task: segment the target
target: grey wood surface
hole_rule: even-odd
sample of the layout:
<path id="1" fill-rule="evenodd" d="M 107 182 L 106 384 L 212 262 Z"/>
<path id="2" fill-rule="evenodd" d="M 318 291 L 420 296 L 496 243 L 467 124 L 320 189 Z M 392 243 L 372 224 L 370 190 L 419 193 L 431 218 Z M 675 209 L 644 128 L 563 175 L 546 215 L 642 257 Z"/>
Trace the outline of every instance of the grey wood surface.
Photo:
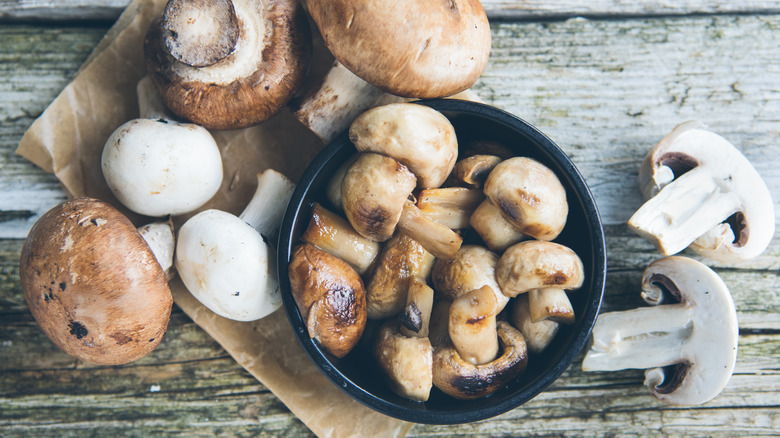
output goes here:
<path id="1" fill-rule="evenodd" d="M 679 122 L 698 118 L 737 145 L 753 163 L 769 185 L 777 211 L 780 186 L 780 15 L 756 13 L 773 5 L 759 2 L 679 2 L 686 11 L 718 14 L 670 16 L 667 2 L 592 2 L 590 6 L 626 10 L 622 19 L 575 19 L 559 21 L 493 21 L 493 49 L 487 70 L 474 89 L 482 99 L 516 114 L 542 129 L 572 157 L 594 192 L 606 226 L 609 268 L 603 311 L 639 306 L 638 287 L 642 269 L 658 256 L 653 247 L 627 230 L 623 223 L 641 203 L 635 175 L 645 152 Z M 56 179 L 13 153 L 24 131 L 68 82 L 106 31 L 105 25 L 82 27 L 66 24 L 7 24 L 0 26 L 0 292 L 0 436 L 149 436 L 183 434 L 187 436 L 305 436 L 311 433 L 271 393 L 234 362 L 222 348 L 182 313 L 175 310 L 169 330 L 159 348 L 138 362 L 120 367 L 98 367 L 79 362 L 58 351 L 37 327 L 27 309 L 18 281 L 18 260 L 23 238 L 37 216 L 64 198 Z M 409 436 L 618 436 L 777 436 L 780 430 L 780 242 L 777 237 L 760 258 L 739 266 L 724 266 L 702 259 L 721 275 L 733 294 L 740 322 L 740 348 L 735 374 L 721 396 L 702 406 L 681 409 L 657 403 L 642 386 L 643 372 L 583 373 L 578 359 L 551 388 L 523 406 L 496 418 L 471 424 L 447 426 L 414 425 Z M 753 13 L 719 14 L 736 11 L 731 3 L 754 6 Z M 4 2 L 25 6 L 36 2 Z"/>

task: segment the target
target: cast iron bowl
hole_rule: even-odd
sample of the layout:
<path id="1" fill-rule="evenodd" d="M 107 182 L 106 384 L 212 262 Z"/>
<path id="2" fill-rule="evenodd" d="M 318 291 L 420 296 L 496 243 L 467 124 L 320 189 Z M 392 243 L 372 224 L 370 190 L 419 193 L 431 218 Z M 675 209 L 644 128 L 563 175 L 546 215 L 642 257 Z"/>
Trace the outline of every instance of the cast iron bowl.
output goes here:
<path id="1" fill-rule="evenodd" d="M 356 400 L 381 413 L 411 422 L 438 424 L 466 423 L 492 417 L 510 410 L 533 398 L 556 380 L 569 366 L 585 345 L 597 316 L 602 299 L 606 269 L 606 254 L 603 230 L 598 210 L 589 188 L 574 165 L 555 143 L 531 125 L 515 116 L 497 108 L 473 102 L 448 99 L 437 99 L 417 102 L 442 112 L 454 124 L 460 147 L 474 140 L 494 140 L 512 148 L 517 155 L 531 157 L 543 163 L 555 172 L 566 189 L 569 206 L 569 216 L 564 230 L 555 241 L 573 249 L 583 260 L 586 276 L 582 288 L 569 294 L 576 314 L 576 322 L 572 325 L 562 325 L 554 341 L 540 356 L 530 356 L 526 371 L 514 381 L 487 397 L 466 401 L 451 398 L 434 387 L 427 402 L 416 402 L 397 395 L 391 391 L 372 355 L 368 343 L 362 342 L 344 358 L 338 359 L 323 350 L 318 342 L 309 337 L 306 326 L 292 296 L 288 272 L 289 257 L 309 222 L 312 206 L 315 201 L 335 211 L 325 197 L 325 188 L 331 176 L 343 162 L 357 152 L 344 132 L 314 159 L 301 178 L 291 198 L 279 233 L 278 260 L 279 283 L 286 313 L 299 342 L 317 367 L 335 384 Z"/>

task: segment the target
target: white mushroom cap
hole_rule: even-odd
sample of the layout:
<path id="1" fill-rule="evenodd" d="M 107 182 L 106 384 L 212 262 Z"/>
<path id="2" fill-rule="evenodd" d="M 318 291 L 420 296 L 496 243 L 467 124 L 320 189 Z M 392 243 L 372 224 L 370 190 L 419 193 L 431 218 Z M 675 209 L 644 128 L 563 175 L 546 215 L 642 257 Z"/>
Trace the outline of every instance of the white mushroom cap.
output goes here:
<path id="1" fill-rule="evenodd" d="M 222 182 L 223 172 L 220 152 L 214 139 L 206 129 L 192 124 L 181 124 L 166 120 L 134 119 L 117 128 L 105 144 L 102 155 L 102 170 L 108 186 L 121 203 L 134 212 L 155 217 L 184 214 L 195 210 L 207 202 L 218 190 Z"/>
<path id="2" fill-rule="evenodd" d="M 693 405 L 707 402 L 719 394 L 728 382 L 736 363 L 738 340 L 738 325 L 735 307 L 727 287 L 716 273 L 701 263 L 691 259 L 677 256 L 658 259 L 645 270 L 642 282 L 642 295 L 646 302 L 653 304 L 661 302 L 660 295 L 670 293 L 679 303 L 640 308 L 626 311 L 600 314 L 592 332 L 592 344 L 583 361 L 582 368 L 587 371 L 609 371 L 629 368 L 650 369 L 646 383 L 652 384 L 651 393 L 662 402 L 677 405 Z M 657 368 L 676 365 L 670 374 Z"/>
<path id="3" fill-rule="evenodd" d="M 628 221 L 629 227 L 652 242 L 663 255 L 672 255 L 690 246 L 693 250 L 705 256 L 727 263 L 753 258 L 765 250 L 774 235 L 775 223 L 772 198 L 765 183 L 744 155 L 724 138 L 707 130 L 698 122 L 687 122 L 678 126 L 647 154 L 639 173 L 640 188 L 647 201 Z"/>

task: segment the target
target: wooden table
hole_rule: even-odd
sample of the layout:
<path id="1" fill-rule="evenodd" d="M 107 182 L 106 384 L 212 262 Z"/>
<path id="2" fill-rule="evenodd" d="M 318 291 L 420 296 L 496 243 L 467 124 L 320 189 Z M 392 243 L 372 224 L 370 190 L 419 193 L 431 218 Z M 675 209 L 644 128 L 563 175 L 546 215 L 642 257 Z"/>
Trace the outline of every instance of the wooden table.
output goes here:
<path id="1" fill-rule="evenodd" d="M 493 48 L 489 65 L 474 89 L 484 101 L 519 115 L 544 131 L 571 156 L 594 192 L 604 220 L 608 247 L 608 273 L 603 312 L 639 306 L 639 282 L 643 268 L 659 256 L 650 244 L 631 233 L 624 223 L 641 202 L 636 180 L 638 167 L 647 150 L 680 122 L 697 118 L 734 143 L 753 163 L 773 193 L 776 212 L 780 196 L 780 2 L 605 0 L 592 2 L 484 0 L 492 22 Z M 24 236 L 40 214 L 66 198 L 56 179 L 13 153 L 23 133 L 69 81 L 129 0 L 34 1 L 20 0 L 0 3 L 0 308 L 0 434 L 4 436 L 146 436 L 182 434 L 186 436 L 304 436 L 311 433 L 272 393 L 240 367 L 218 344 L 176 308 L 166 338 L 150 356 L 124 367 L 97 367 L 75 360 L 58 350 L 37 327 L 28 310 L 19 286 L 18 260 Z M 719 397 L 702 406 L 681 409 L 656 402 L 642 385 L 643 371 L 583 373 L 580 356 L 555 384 L 524 406 L 490 420 L 455 426 L 414 425 L 409 436 L 525 436 L 642 435 L 750 436 L 780 435 L 780 242 L 776 237 L 765 254 L 743 265 L 722 265 L 685 252 L 715 269 L 731 289 L 740 322 L 739 354 L 734 376 Z"/>

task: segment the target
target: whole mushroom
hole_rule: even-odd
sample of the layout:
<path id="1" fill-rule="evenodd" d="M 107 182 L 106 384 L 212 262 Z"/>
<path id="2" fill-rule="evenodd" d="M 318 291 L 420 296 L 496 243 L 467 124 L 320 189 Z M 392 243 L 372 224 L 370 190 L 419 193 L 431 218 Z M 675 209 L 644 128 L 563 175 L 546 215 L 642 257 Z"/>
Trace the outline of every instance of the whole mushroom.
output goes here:
<path id="1" fill-rule="evenodd" d="M 453 300 L 462 295 L 488 285 L 496 297 L 497 313 L 501 311 L 511 299 L 502 292 L 496 278 L 496 269 L 499 259 L 498 255 L 480 246 L 474 245 L 463 245 L 452 260 L 437 259 L 434 263 L 432 273 L 432 281 L 438 294 L 445 299 Z"/>
<path id="2" fill-rule="evenodd" d="M 736 362 L 738 343 L 738 325 L 736 311 L 728 288 L 716 273 L 701 263 L 685 257 L 674 256 L 660 259 L 647 266 L 642 279 L 642 298 L 651 306 L 631 310 L 603 313 L 599 316 L 593 329 L 591 345 L 582 363 L 583 371 L 608 371 L 624 369 L 647 369 L 645 382 L 654 397 L 665 403 L 676 405 L 695 405 L 705 403 L 718 395 L 730 379 Z M 662 303 L 670 299 L 675 302 L 669 304 Z"/>
<path id="3" fill-rule="evenodd" d="M 129 219 L 109 204 L 95 199 L 79 198 L 56 206 L 43 215 L 32 228 L 22 249 L 20 264 L 21 287 L 33 316 L 46 335 L 62 350 L 79 359 L 96 364 L 115 365 L 127 363 L 141 358 L 156 348 L 167 328 L 173 302 L 165 274 L 152 250 Z"/>
<path id="4" fill-rule="evenodd" d="M 399 331 L 399 321 L 388 320 L 379 330 L 373 351 L 379 365 L 382 369 L 390 384 L 391 389 L 398 394 L 413 400 L 424 401 L 428 400 L 433 384 L 433 372 L 432 368 L 433 356 L 433 349 L 428 337 L 406 336 Z"/>

